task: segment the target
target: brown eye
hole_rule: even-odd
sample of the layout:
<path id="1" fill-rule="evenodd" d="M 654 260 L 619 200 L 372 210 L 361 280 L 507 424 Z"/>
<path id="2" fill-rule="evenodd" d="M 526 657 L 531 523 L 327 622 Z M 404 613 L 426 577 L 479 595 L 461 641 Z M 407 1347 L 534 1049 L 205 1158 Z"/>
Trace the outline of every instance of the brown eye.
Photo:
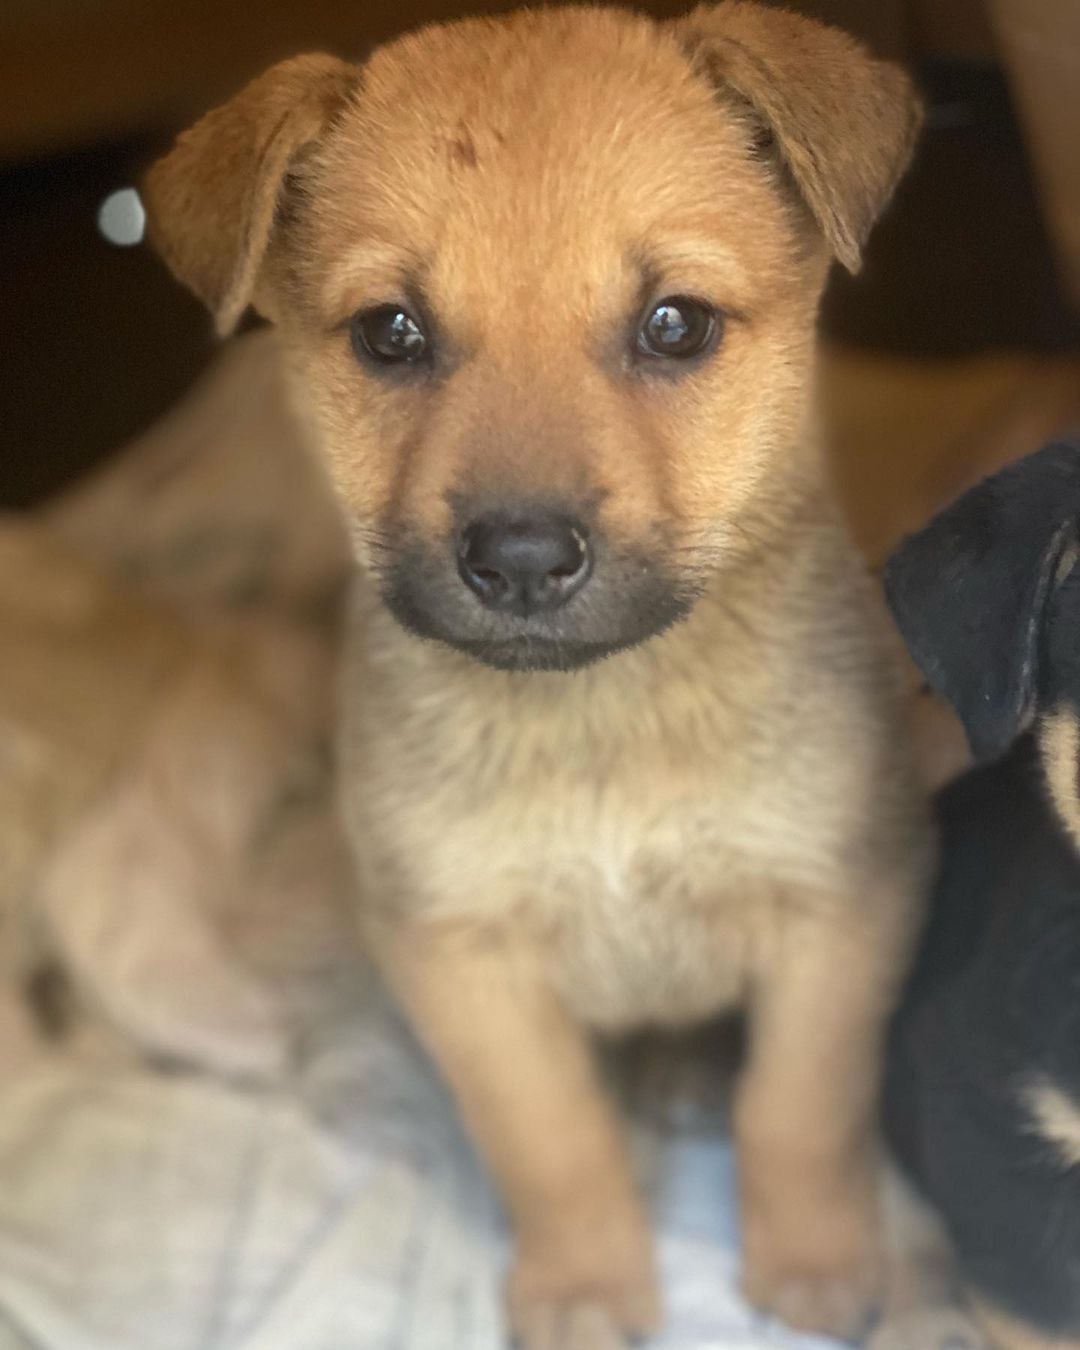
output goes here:
<path id="1" fill-rule="evenodd" d="M 686 296 L 672 296 L 662 300 L 647 314 L 637 336 L 637 349 L 650 357 L 689 358 L 699 355 L 715 341 L 720 328 L 720 316 L 712 307 L 702 301 Z"/>
<path id="2" fill-rule="evenodd" d="M 386 304 L 358 312 L 351 321 L 351 333 L 353 349 L 358 358 L 384 365 L 416 363 L 427 354 L 428 340 L 418 321 L 403 308 L 393 304 Z"/>

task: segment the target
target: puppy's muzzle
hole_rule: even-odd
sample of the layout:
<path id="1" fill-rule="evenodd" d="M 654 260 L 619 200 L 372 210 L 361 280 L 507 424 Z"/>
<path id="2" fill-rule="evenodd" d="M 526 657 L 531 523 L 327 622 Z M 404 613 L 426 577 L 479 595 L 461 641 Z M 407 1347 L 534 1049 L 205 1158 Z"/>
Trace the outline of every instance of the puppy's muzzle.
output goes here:
<path id="1" fill-rule="evenodd" d="M 458 550 L 458 571 L 463 581 L 487 609 L 524 618 L 551 612 L 561 607 L 587 584 L 592 571 L 592 552 L 585 529 L 567 517 L 546 513 L 518 514 L 491 513 L 472 522 L 460 532 Z"/>
<path id="2" fill-rule="evenodd" d="M 506 671 L 573 671 L 656 635 L 687 613 L 698 593 L 692 581 L 664 567 L 673 544 L 659 528 L 632 542 L 614 541 L 593 518 L 553 503 L 518 501 L 457 510 L 457 524 L 445 535 L 400 526 L 384 531 L 388 544 L 381 557 L 381 592 L 391 612 L 406 629 L 422 638 L 438 640 L 494 668 Z"/>

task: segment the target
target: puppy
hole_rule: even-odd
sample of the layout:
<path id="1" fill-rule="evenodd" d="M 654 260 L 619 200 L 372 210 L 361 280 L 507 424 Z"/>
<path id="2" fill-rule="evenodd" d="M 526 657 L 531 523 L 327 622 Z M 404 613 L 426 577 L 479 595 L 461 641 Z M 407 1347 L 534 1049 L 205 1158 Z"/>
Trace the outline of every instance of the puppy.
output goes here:
<path id="1" fill-rule="evenodd" d="M 0 518 L 0 931 L 1 959 L 41 989 L 37 971 L 61 969 L 86 1005 L 145 1052 L 244 1078 L 276 1076 L 290 1065 L 312 992 L 349 960 L 351 870 L 330 793 L 333 673 L 347 546 L 328 492 L 295 442 L 265 351 L 268 333 L 232 345 L 226 361 L 167 419 L 104 469 L 30 518 Z"/>
<path id="2" fill-rule="evenodd" d="M 0 676 L 0 920 L 11 926 L 57 840 L 94 798 L 139 737 L 183 647 L 179 635 L 161 615 L 114 585 L 81 557 L 39 526 L 9 517 L 0 519 L 0 627 L 5 655 Z M 124 663 L 115 669 L 111 658 L 114 651 L 124 652 Z"/>
<path id="3" fill-rule="evenodd" d="M 796 1326 L 849 1334 L 862 1325 L 879 1279 L 873 1131 L 883 1033 L 916 931 L 933 849 L 927 815 L 900 725 L 902 695 L 863 569 L 833 500 L 814 427 L 815 313 L 831 259 L 855 269 L 865 237 L 909 159 L 920 113 L 908 79 L 840 33 L 771 8 L 731 1 L 668 24 L 611 8 L 560 8 L 425 28 L 379 50 L 362 66 L 313 55 L 280 64 L 183 135 L 145 184 L 152 235 L 175 273 L 206 301 L 227 333 L 250 303 L 277 327 L 352 532 L 358 569 L 344 691 L 345 814 L 358 865 L 362 932 L 445 1076 L 503 1194 L 517 1237 L 508 1293 L 510 1323 L 528 1346 L 611 1345 L 659 1317 L 651 1241 L 612 1111 L 595 1082 L 585 1031 L 689 1023 L 736 1005 L 748 1008 L 753 1036 L 737 1110 L 747 1297 Z"/>
<path id="4" fill-rule="evenodd" d="M 887 1129 L 898 1158 L 945 1220 L 963 1278 L 991 1343 L 1006 1348 L 1080 1346 L 1080 1001 L 1080 568 L 1080 447 L 1080 441 L 1051 446 L 974 487 L 898 550 L 885 572 L 888 594 L 912 653 L 934 687 L 961 715 L 976 757 L 988 762 L 953 785 L 939 799 L 944 853 L 929 930 L 893 1036 L 887 1083 Z M 926 1346 L 909 1339 L 883 1341 L 882 1346 Z"/>

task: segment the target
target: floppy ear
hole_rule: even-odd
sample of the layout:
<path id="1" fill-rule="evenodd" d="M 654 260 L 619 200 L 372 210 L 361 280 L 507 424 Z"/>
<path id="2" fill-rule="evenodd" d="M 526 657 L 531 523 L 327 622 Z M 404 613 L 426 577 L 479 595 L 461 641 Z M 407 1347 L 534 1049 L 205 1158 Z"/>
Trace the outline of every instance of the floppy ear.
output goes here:
<path id="1" fill-rule="evenodd" d="M 1075 544 L 1080 503 L 1080 446 L 1052 445 L 986 479 L 934 518 L 927 527 L 903 541 L 886 564 L 884 579 L 887 598 L 912 655 L 934 689 L 950 703 L 963 722 L 974 753 L 980 759 L 998 758 L 1031 723 L 1039 702 L 1043 620 L 1067 550 Z"/>
<path id="2" fill-rule="evenodd" d="M 676 34 L 691 57 L 724 98 L 751 111 L 758 125 L 756 140 L 809 209 L 835 257 L 852 273 L 858 270 L 865 240 L 911 158 L 921 119 L 921 103 L 908 76 L 896 65 L 872 58 L 860 44 L 845 33 L 799 15 L 743 0 L 731 0 L 712 6 L 701 6 L 675 23 Z"/>
<path id="3" fill-rule="evenodd" d="M 219 333 L 228 334 L 256 295 L 260 269 L 267 250 L 287 175 L 304 148 L 319 138 L 358 82 L 358 70 L 331 56 L 307 54 L 272 67 L 223 106 L 210 113 L 179 138 L 171 151 L 150 169 L 142 187 L 151 238 L 176 276 L 196 293 L 214 313 Z"/>

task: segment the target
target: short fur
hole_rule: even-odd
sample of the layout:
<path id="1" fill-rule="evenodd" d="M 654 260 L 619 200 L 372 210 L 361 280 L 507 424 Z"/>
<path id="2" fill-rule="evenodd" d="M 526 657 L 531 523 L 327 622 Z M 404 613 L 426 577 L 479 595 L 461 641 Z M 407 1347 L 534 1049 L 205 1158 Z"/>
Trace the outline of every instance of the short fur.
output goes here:
<path id="1" fill-rule="evenodd" d="M 71 1031 L 110 1024 L 152 1056 L 245 1077 L 277 1076 L 290 1067 L 311 982 L 323 987 L 336 965 L 350 966 L 350 868 L 332 803 L 329 747 L 336 623 L 349 554 L 328 493 L 298 445 L 275 371 L 272 335 L 254 334 L 232 348 L 178 409 L 108 465 L 28 519 L 0 518 L 0 964 L 39 990 L 73 987 Z"/>
<path id="2" fill-rule="evenodd" d="M 930 681 L 952 702 L 984 764 L 942 794 L 943 858 L 931 923 L 893 1037 L 887 1096 L 889 1136 L 910 1174 L 942 1213 L 990 1342 L 1011 1350 L 1080 1344 L 1080 1201 L 1076 1188 L 1080 1151 L 1080 804 L 1080 573 L 1075 566 L 1080 540 L 1080 443 L 1053 444 L 973 488 L 899 549 L 886 570 L 889 595 L 905 636 Z"/>
<path id="3" fill-rule="evenodd" d="M 362 928 L 448 1080 L 502 1190 L 517 1232 L 509 1316 L 530 1347 L 604 1344 L 657 1319 L 650 1240 L 611 1112 L 595 1082 L 583 1029 L 682 1024 L 740 1004 L 752 1012 L 752 1047 L 737 1110 L 748 1296 L 794 1324 L 848 1333 L 862 1326 L 878 1277 L 872 1126 L 882 1032 L 914 937 L 932 848 L 917 777 L 898 729 L 903 695 L 865 575 L 833 500 L 814 429 L 815 314 L 831 257 L 855 267 L 861 242 L 909 158 L 919 107 L 907 80 L 832 29 L 734 0 L 668 25 L 609 8 L 549 9 L 421 29 L 377 51 L 361 69 L 320 57 L 281 65 L 189 132 L 148 177 L 151 231 L 172 264 L 230 326 L 243 293 L 279 327 L 354 537 L 359 570 L 345 691 L 345 807 L 360 874 Z M 474 514 L 539 504 L 581 520 L 597 559 L 587 587 L 556 615 L 531 620 L 484 611 L 458 579 L 455 539 Z M 724 314 L 724 339 L 712 357 L 680 368 L 641 365 L 630 338 L 644 305 L 679 292 L 708 297 Z M 423 316 L 436 353 L 424 371 L 378 372 L 358 361 L 349 341 L 350 316 L 377 303 L 405 304 Z"/>

